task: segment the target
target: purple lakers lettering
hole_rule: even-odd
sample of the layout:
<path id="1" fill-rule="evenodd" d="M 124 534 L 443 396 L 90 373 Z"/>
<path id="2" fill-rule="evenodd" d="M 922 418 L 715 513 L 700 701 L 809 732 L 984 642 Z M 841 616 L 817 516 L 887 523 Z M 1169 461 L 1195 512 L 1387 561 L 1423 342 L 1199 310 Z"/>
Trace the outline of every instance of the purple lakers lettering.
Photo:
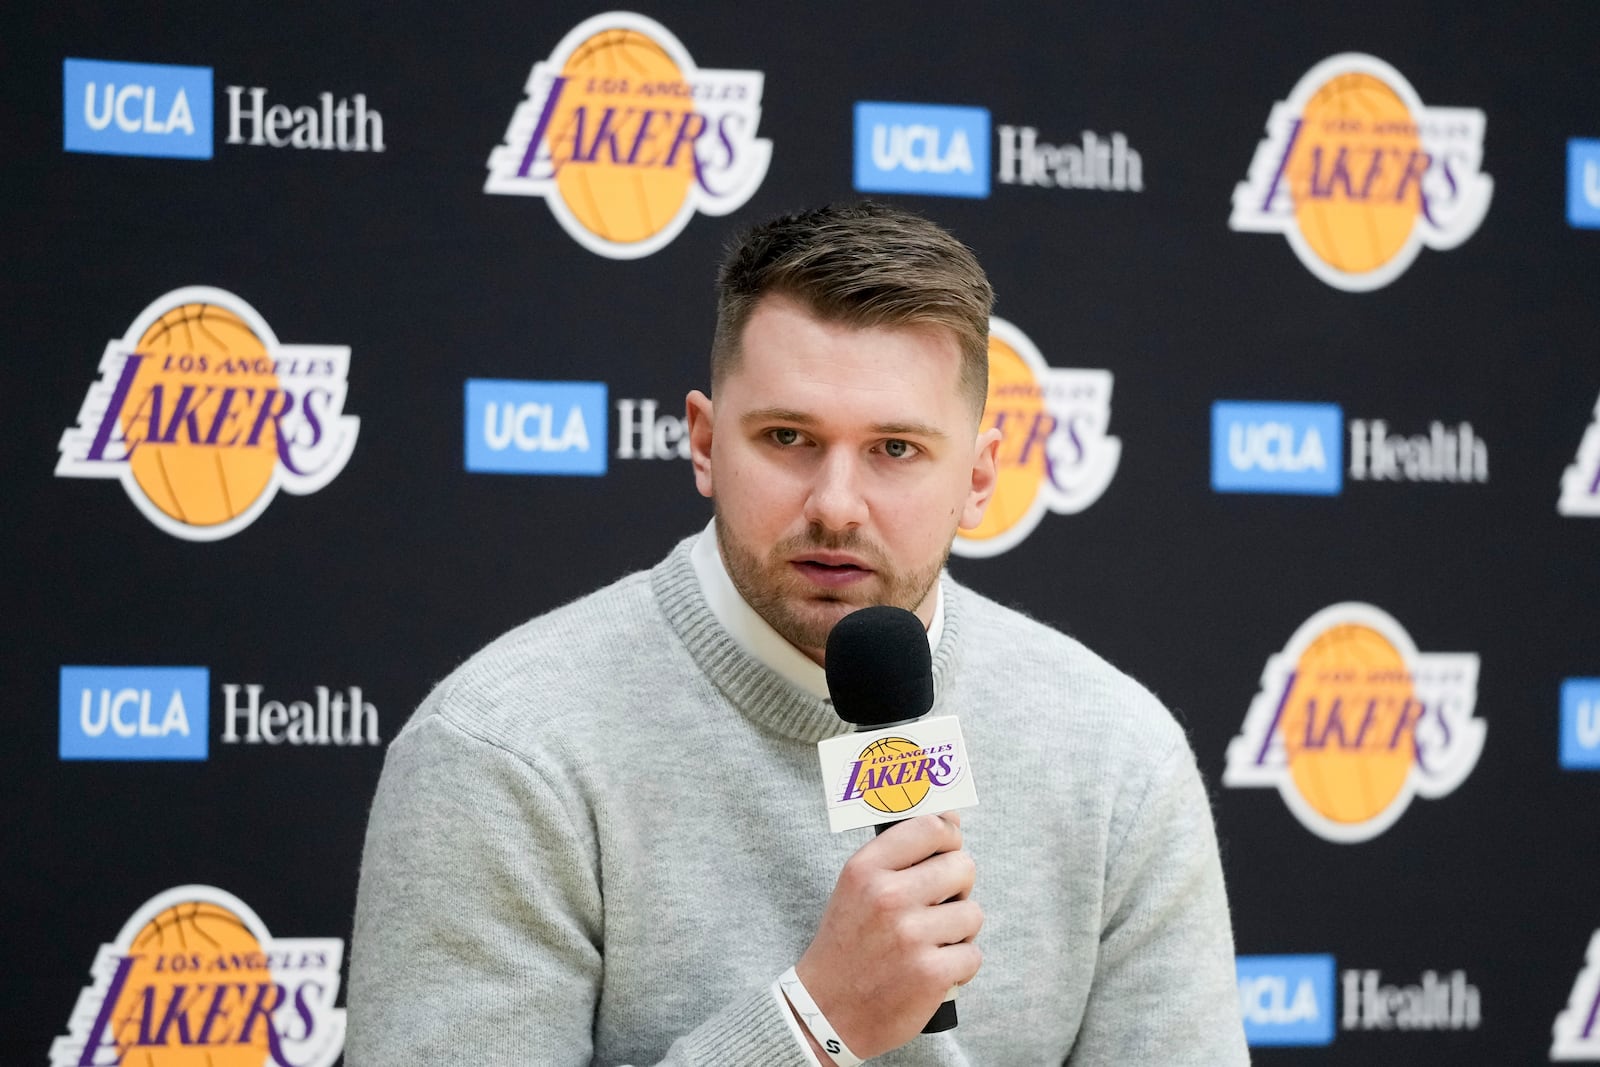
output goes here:
<path id="1" fill-rule="evenodd" d="M 606 90 L 624 95 L 630 90 L 627 78 L 608 82 L 590 78 L 584 92 L 585 102 L 564 110 L 560 103 L 571 79 L 560 77 L 553 80 L 551 90 L 516 173 L 520 179 L 532 176 L 544 148 L 552 174 L 571 164 L 607 164 L 630 167 L 673 170 L 682 162 L 688 165 L 699 188 L 707 195 L 718 197 L 726 195 L 707 182 L 711 153 L 697 148 L 708 135 L 727 160 L 740 151 L 735 141 L 743 135 L 744 117 L 728 113 L 717 117 L 714 129 L 706 115 L 694 110 L 592 103 Z M 688 87 L 683 82 L 664 82 L 653 88 L 647 83 L 638 91 L 648 97 L 657 93 L 680 100 Z M 551 129 L 551 118 L 559 114 L 566 116 L 564 129 Z M 746 87 L 734 86 L 728 96 L 742 99 Z"/>
<path id="2" fill-rule="evenodd" d="M 847 782 L 841 800 L 859 799 L 868 791 L 874 791 L 891 786 L 901 786 L 925 781 L 936 788 L 948 785 L 955 777 L 953 745 L 947 744 L 932 750 L 915 749 L 904 753 L 879 754 L 870 760 L 854 760 L 849 769 Z"/>
<path id="3" fill-rule="evenodd" d="M 313 455 L 324 434 L 336 397 L 330 388 L 309 387 L 298 393 L 285 388 L 208 384 L 143 376 L 141 393 L 134 392 L 146 360 L 157 360 L 162 373 L 209 373 L 218 383 L 234 376 L 254 381 L 279 375 L 279 367 L 302 378 L 335 380 L 333 364 L 329 361 L 297 361 L 212 359 L 206 355 L 182 356 L 134 353 L 127 355 L 105 414 L 95 431 L 85 459 L 96 462 L 129 461 L 140 444 L 257 448 L 265 441 L 271 445 L 278 460 L 290 473 L 303 476 L 314 472 L 297 467 L 296 452 Z M 283 429 L 284 418 L 298 414 L 308 431 L 300 448 L 294 436 Z"/>
<path id="4" fill-rule="evenodd" d="M 322 984 L 314 979 L 288 986 L 274 981 L 227 981 L 225 973 L 216 980 L 174 981 L 166 991 L 147 983 L 131 996 L 128 985 L 139 957 L 122 957 L 107 992 L 107 1005 L 124 1005 L 126 1012 L 113 1021 L 113 1010 L 104 1005 L 89 1034 L 78 1065 L 125 1063 L 130 1053 L 155 1050 L 202 1049 L 215 1053 L 231 1049 L 260 1050 L 262 1038 L 271 1063 L 283 1067 L 301 1067 L 288 1059 L 283 1040 L 291 1034 L 303 1033 L 315 1025 L 313 1002 L 322 991 Z M 183 972 L 185 961 L 196 976 L 204 969 L 228 971 L 227 958 L 206 962 L 197 957 L 157 957 L 155 971 Z M 240 964 L 235 956 L 234 967 L 245 977 L 264 968 Z"/>

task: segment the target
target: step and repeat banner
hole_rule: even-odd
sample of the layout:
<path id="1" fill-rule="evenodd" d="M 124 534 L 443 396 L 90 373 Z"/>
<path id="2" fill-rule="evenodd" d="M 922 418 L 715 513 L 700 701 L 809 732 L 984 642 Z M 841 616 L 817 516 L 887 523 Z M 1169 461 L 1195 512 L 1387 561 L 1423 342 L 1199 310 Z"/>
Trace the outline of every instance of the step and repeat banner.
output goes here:
<path id="1" fill-rule="evenodd" d="M 1014 4 L 928 3 L 870 5 L 361 5 L 77 11 L 31 3 L 5 11 L 3 414 L 5 943 L 15 980 L 0 1009 L 0 1063 L 330 1065 L 341 1058 L 350 927 L 366 812 L 387 744 L 434 682 L 500 631 L 657 559 L 709 517 L 687 464 L 683 395 L 706 385 L 716 261 L 733 229 L 782 211 L 869 194 L 935 218 L 978 251 L 998 290 L 987 423 L 1003 430 L 998 504 L 952 550 L 956 578 L 1070 632 L 1154 689 L 1185 723 L 1212 794 L 1234 912 L 1241 1008 L 1259 1062 L 1363 1065 L 1600 1062 L 1600 73 L 1600 7 L 1563 3 L 1533 19 L 1503 5 L 1428 3 L 1377 9 Z"/>

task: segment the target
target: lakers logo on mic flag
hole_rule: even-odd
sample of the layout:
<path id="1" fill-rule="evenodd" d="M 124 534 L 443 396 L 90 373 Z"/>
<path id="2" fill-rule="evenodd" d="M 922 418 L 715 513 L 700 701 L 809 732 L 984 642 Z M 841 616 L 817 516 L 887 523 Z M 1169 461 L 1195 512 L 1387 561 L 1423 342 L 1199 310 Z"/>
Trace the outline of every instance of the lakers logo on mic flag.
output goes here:
<path id="1" fill-rule="evenodd" d="M 831 828 L 834 832 L 976 805 L 975 788 L 959 723 L 955 716 L 941 716 L 912 723 L 829 738 L 817 744 Z"/>

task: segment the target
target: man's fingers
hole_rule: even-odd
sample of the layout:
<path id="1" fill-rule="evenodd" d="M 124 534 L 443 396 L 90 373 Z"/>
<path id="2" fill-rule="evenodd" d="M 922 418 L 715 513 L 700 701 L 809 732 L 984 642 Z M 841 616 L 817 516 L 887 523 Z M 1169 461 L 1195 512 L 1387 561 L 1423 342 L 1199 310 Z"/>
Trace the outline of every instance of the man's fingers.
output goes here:
<path id="1" fill-rule="evenodd" d="M 936 905 L 947 901 L 964 899 L 969 896 L 975 880 L 976 870 L 971 854 L 965 851 L 937 853 L 903 872 L 899 875 L 908 881 L 907 895 L 916 902 L 927 905 Z"/>
<path id="2" fill-rule="evenodd" d="M 982 928 L 984 916 L 980 906 L 974 900 L 948 902 L 928 909 L 917 917 L 918 936 L 928 944 L 945 947 L 972 942 Z"/>
<path id="3" fill-rule="evenodd" d="M 982 962 L 982 951 L 974 942 L 964 941 L 943 947 L 939 951 L 940 966 L 949 986 L 958 986 L 966 984 L 977 974 Z"/>
<path id="4" fill-rule="evenodd" d="M 958 819 L 927 815 L 908 820 L 893 826 L 861 849 L 857 855 L 873 866 L 890 870 L 905 870 L 938 853 L 959 851 L 963 842 Z"/>

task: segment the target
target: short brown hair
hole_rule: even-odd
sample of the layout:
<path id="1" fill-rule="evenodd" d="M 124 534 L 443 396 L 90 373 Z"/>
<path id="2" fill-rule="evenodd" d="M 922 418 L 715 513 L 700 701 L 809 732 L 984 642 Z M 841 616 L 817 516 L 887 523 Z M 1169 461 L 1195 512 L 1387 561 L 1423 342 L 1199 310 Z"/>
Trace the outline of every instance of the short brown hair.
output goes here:
<path id="1" fill-rule="evenodd" d="M 916 215 L 867 200 L 781 216 L 747 230 L 730 246 L 719 273 L 717 322 L 712 348 L 711 371 L 713 390 L 738 364 L 743 328 L 762 297 L 775 293 L 795 298 L 821 319 L 857 327 L 935 326 L 950 331 L 962 353 L 960 388 L 977 414 L 982 412 L 987 394 L 989 316 L 993 305 L 993 290 L 971 250 L 935 223 Z"/>

